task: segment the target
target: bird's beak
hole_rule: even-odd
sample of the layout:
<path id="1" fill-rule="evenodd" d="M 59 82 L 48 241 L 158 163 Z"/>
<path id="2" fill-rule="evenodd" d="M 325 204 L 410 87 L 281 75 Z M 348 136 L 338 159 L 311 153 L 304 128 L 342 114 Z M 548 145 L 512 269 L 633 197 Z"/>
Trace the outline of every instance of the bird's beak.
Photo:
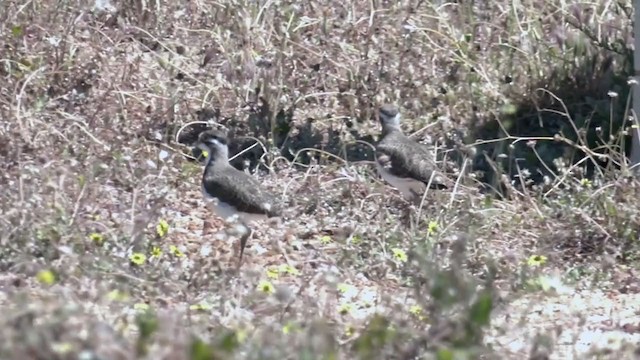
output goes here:
<path id="1" fill-rule="evenodd" d="M 197 148 L 204 152 L 209 152 L 209 148 L 206 144 L 201 142 L 202 143 L 198 143 L 196 147 Z"/>

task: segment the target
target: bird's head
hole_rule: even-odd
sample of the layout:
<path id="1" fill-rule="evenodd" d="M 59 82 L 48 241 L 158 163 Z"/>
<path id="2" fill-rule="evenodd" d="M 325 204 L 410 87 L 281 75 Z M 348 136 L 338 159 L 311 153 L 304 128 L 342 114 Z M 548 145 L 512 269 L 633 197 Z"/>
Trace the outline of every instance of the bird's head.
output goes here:
<path id="1" fill-rule="evenodd" d="M 391 104 L 385 104 L 379 107 L 378 113 L 378 117 L 381 124 L 383 132 L 386 133 L 396 130 L 400 130 L 400 113 L 397 107 Z"/>
<path id="2" fill-rule="evenodd" d="M 198 138 L 197 147 L 201 150 L 207 152 L 207 159 L 211 159 L 216 160 L 221 159 L 228 160 L 228 139 L 225 132 L 218 130 L 208 130 L 201 133 Z"/>

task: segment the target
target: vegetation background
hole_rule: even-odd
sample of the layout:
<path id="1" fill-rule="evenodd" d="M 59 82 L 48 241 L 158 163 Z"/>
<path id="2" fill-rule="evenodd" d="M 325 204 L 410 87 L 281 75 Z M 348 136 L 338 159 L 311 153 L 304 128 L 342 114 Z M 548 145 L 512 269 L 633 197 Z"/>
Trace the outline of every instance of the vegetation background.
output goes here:
<path id="1" fill-rule="evenodd" d="M 0 3 L 0 307 L 0 357 L 10 359 L 414 359 L 575 359 L 628 359 L 640 357 L 640 312 L 638 270 L 639 182 L 629 175 L 625 156 L 632 119 L 629 105 L 632 69 L 632 5 L 630 0 L 402 1 L 281 1 L 5 0 Z M 197 132 L 215 123 L 229 127 L 233 140 L 234 166 L 253 172 L 293 210 L 282 226 L 257 228 L 239 275 L 234 272 L 236 242 L 226 236 L 221 223 L 205 207 L 199 191 L 202 166 L 190 149 Z M 420 208 L 411 208 L 373 171 L 371 146 L 380 134 L 374 111 L 383 101 L 398 104 L 404 116 L 403 129 L 423 143 L 433 145 L 456 186 L 448 191 L 428 191 Z"/>

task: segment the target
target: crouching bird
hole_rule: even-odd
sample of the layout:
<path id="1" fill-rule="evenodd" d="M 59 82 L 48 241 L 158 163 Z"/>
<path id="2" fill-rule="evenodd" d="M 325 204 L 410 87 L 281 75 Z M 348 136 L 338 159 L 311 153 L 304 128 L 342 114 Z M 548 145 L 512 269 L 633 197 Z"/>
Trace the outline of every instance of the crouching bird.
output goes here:
<path id="1" fill-rule="evenodd" d="M 376 146 L 376 167 L 378 172 L 384 180 L 400 191 L 407 200 L 414 202 L 419 201 L 427 187 L 434 189 L 447 189 L 444 180 L 437 172 L 435 161 L 426 146 L 418 143 L 404 135 L 400 127 L 400 112 L 394 105 L 384 104 L 378 110 L 378 116 L 382 129 L 381 139 Z"/>

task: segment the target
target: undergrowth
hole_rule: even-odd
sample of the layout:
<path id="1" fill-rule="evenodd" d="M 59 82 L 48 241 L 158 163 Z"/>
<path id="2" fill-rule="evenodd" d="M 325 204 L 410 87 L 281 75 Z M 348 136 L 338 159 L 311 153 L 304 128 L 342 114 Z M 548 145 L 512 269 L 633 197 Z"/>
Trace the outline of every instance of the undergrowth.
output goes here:
<path id="1" fill-rule="evenodd" d="M 611 309 L 637 289 L 638 239 L 638 181 L 630 175 L 626 155 L 634 119 L 630 110 L 632 5 L 630 1 L 588 2 L 531 0 L 486 2 L 230 1 L 44 1 L 23 3 L 5 1 L 0 4 L 0 179 L 1 358 L 341 359 L 584 358 L 578 335 L 568 342 L 560 334 L 578 332 L 586 322 L 547 313 L 543 305 L 569 295 L 596 299 L 602 291 L 616 291 Z M 241 272 L 233 272 L 235 240 L 223 233 L 224 225 L 207 210 L 200 196 L 201 154 L 191 150 L 199 131 L 221 125 L 229 130 L 234 166 L 253 173 L 290 208 L 282 225 L 257 228 Z M 374 116 L 378 105 L 395 102 L 403 113 L 402 129 L 414 139 L 437 148 L 437 159 L 455 185 L 447 191 L 427 191 L 420 206 L 411 206 L 375 174 L 373 147 L 381 132 Z M 628 357 L 635 350 L 622 342 L 588 349 L 590 356 Z M 627 335 L 639 332 L 628 323 L 616 323 Z"/>

